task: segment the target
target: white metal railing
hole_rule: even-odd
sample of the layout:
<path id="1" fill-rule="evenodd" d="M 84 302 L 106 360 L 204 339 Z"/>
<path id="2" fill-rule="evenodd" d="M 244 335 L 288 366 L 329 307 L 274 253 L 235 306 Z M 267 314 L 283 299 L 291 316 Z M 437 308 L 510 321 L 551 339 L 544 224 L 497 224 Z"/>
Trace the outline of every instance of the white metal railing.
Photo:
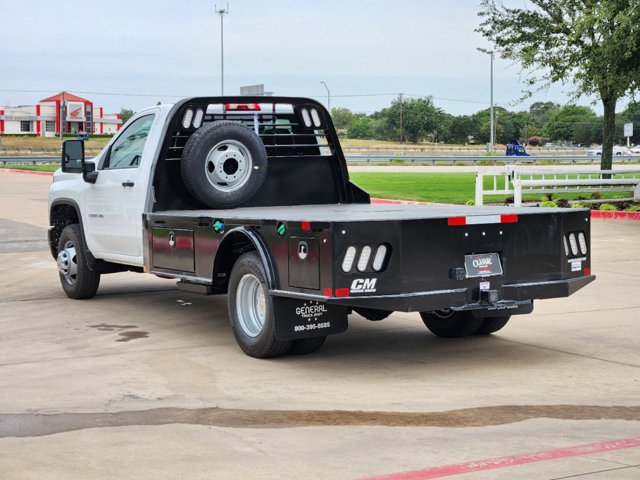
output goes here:
<path id="1" fill-rule="evenodd" d="M 579 195 L 584 193 L 629 192 L 631 196 L 627 198 L 620 198 L 615 200 L 629 200 L 640 201 L 640 170 L 529 170 L 521 169 L 514 165 L 507 165 L 503 171 L 478 171 L 476 178 L 476 184 L 475 205 L 483 205 L 485 196 L 496 195 L 508 196 L 512 195 L 514 199 L 513 206 L 522 206 L 523 195 L 540 194 L 574 194 Z M 490 188 L 484 187 L 486 177 L 492 178 Z M 605 198 L 598 201 L 607 201 Z"/>

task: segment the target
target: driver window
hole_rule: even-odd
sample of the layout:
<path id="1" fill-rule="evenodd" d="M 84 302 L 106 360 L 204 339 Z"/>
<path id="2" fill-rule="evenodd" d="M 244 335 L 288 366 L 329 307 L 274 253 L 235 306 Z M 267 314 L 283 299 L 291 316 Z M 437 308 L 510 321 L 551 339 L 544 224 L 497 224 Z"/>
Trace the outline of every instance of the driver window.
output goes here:
<path id="1" fill-rule="evenodd" d="M 113 144 L 108 157 L 103 165 L 103 169 L 138 168 L 141 159 L 145 143 L 154 119 L 155 115 L 146 115 L 136 120 L 126 128 Z"/>

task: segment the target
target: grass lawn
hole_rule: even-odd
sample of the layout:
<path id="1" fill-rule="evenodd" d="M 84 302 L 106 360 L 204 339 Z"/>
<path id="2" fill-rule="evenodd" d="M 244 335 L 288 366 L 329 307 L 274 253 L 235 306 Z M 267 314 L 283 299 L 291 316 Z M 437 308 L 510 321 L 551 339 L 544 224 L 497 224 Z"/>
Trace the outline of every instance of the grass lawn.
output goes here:
<path id="1" fill-rule="evenodd" d="M 372 197 L 442 203 L 462 204 L 475 199 L 475 173 L 402 173 L 354 172 L 350 174 L 351 180 L 367 191 Z M 485 203 L 503 203 L 507 196 L 494 195 L 496 196 L 485 196 Z M 541 194 L 536 195 L 523 195 L 523 201 L 543 201 L 548 200 Z M 602 193 L 602 198 L 624 198 L 629 193 Z M 557 194 L 552 197 L 556 200 L 562 198 L 575 200 L 578 195 L 564 194 Z M 493 178 L 484 177 L 484 188 L 493 188 Z M 498 179 L 497 187 L 501 189 L 504 185 L 503 177 Z M 591 197 L 586 192 L 583 197 Z"/>
<path id="2" fill-rule="evenodd" d="M 9 169 L 21 170 L 38 171 L 50 172 L 54 172 L 60 167 L 57 165 L 0 165 L 0 168 Z"/>

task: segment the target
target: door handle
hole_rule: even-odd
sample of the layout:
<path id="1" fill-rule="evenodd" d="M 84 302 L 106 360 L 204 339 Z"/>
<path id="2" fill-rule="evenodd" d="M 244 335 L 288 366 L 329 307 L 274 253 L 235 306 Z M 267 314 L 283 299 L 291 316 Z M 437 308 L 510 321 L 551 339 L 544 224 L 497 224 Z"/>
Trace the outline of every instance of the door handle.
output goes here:
<path id="1" fill-rule="evenodd" d="M 132 187 L 134 186 L 134 182 L 130 180 L 129 180 L 122 182 L 122 186 L 125 187 Z"/>

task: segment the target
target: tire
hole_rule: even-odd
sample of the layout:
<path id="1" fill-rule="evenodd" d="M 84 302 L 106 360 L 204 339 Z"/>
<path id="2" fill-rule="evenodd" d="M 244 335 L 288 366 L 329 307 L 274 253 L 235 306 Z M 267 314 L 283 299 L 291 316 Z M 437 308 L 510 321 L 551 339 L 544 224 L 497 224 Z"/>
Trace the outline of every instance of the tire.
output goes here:
<path id="1" fill-rule="evenodd" d="M 96 293 L 98 289 L 100 281 L 100 274 L 90 269 L 87 262 L 86 248 L 84 244 L 81 228 L 78 224 L 72 224 L 65 227 L 60 236 L 58 244 L 58 249 L 57 264 L 62 287 L 67 296 L 74 299 L 85 299 L 92 298 Z"/>
<path id="2" fill-rule="evenodd" d="M 183 151 L 181 165 L 181 174 L 185 187 L 196 199 L 210 208 L 232 208 L 241 205 L 254 196 L 265 180 L 267 172 L 267 156 L 265 148 L 257 134 L 242 124 L 230 121 L 217 121 L 201 127 L 188 140 Z"/>
<path id="3" fill-rule="evenodd" d="M 325 336 L 316 337 L 303 339 L 294 340 L 288 352 L 289 355 L 304 355 L 312 353 L 316 351 L 324 344 L 327 337 Z"/>
<path id="4" fill-rule="evenodd" d="M 236 341 L 240 347 L 247 355 L 257 358 L 267 358 L 285 355 L 292 345 L 293 341 L 281 341 L 275 338 L 275 326 L 273 304 L 268 291 L 264 266 L 257 253 L 253 251 L 242 254 L 234 265 L 229 279 L 228 300 L 228 308 L 231 325 Z"/>
<path id="5" fill-rule="evenodd" d="M 440 310 L 442 311 L 424 312 L 420 312 L 423 321 L 426 326 L 431 332 L 440 337 L 449 338 L 457 338 L 472 335 L 480 328 L 483 320 L 475 318 L 470 311 L 459 312 L 448 310 Z"/>
<path id="6" fill-rule="evenodd" d="M 505 316 L 501 317 L 489 317 L 482 319 L 482 323 L 478 330 L 474 333 L 477 335 L 488 335 L 498 331 L 504 327 L 508 322 L 511 316 Z"/>
<path id="7" fill-rule="evenodd" d="M 393 312 L 388 310 L 383 310 L 367 308 L 354 308 L 354 311 L 363 317 L 371 321 L 379 321 L 384 319 L 388 317 Z"/>

